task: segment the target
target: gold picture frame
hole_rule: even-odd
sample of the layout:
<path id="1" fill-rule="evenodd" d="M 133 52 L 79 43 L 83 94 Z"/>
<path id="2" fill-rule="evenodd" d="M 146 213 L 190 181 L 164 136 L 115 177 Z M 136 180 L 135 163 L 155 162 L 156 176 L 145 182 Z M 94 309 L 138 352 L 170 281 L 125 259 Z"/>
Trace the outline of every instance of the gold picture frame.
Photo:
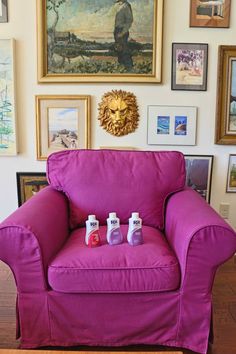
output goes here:
<path id="1" fill-rule="evenodd" d="M 36 128 L 37 150 L 37 160 L 46 160 L 51 153 L 58 151 L 70 149 L 86 149 L 90 148 L 90 95 L 38 95 L 35 97 L 36 107 Z"/>
<path id="2" fill-rule="evenodd" d="M 223 145 L 236 145 L 236 46 L 224 45 L 219 46 L 218 57 L 218 71 L 217 78 L 218 76 L 217 95 L 216 118 L 216 124 L 215 143 Z"/>
<path id="3" fill-rule="evenodd" d="M 93 0 L 95 6 L 91 6 L 91 2 L 72 0 L 71 9 L 66 6 L 65 0 L 37 0 L 37 29 L 38 51 L 38 83 L 103 82 L 120 82 L 161 83 L 162 52 L 163 0 L 151 0 L 144 8 L 142 0 L 128 0 L 125 4 L 124 13 L 130 12 L 126 25 L 126 30 L 117 34 L 118 22 L 116 18 L 117 8 L 120 4 L 114 1 L 110 4 L 104 0 L 97 2 Z M 140 12 L 140 17 L 136 14 Z"/>
<path id="4" fill-rule="evenodd" d="M 230 18 L 230 14 L 231 0 L 210 1 L 204 0 L 190 0 L 190 27 L 194 27 L 225 28 L 229 28 Z"/>

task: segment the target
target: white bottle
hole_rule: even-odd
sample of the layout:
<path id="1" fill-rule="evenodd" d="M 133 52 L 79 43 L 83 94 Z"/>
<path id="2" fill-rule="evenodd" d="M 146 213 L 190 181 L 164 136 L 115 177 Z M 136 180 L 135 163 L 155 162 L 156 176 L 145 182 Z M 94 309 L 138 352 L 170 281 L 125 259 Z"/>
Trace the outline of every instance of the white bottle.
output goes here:
<path id="1" fill-rule="evenodd" d="M 142 226 L 142 220 L 143 219 L 139 218 L 139 213 L 135 212 L 133 212 L 131 218 L 129 218 L 129 227 L 127 236 L 127 240 L 130 245 L 134 246 L 139 245 L 143 243 Z"/>
<path id="2" fill-rule="evenodd" d="M 111 245 L 115 245 L 119 244 L 123 242 L 123 237 L 120 228 L 120 220 L 117 216 L 115 212 L 111 212 L 110 214 L 109 212 L 109 217 L 107 220 L 107 242 Z"/>
<path id="3" fill-rule="evenodd" d="M 89 214 L 88 219 L 86 222 L 86 233 L 85 242 L 87 246 L 91 247 L 95 247 L 100 245 L 99 226 L 99 221 L 97 220 L 96 219 L 95 215 L 90 215 Z"/>

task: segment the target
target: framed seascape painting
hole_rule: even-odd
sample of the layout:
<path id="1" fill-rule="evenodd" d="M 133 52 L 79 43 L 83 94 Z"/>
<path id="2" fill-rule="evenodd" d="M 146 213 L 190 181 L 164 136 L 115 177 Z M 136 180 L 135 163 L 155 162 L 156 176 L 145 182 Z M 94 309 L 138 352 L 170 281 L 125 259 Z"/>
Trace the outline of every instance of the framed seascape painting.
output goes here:
<path id="1" fill-rule="evenodd" d="M 232 192 L 236 193 L 236 154 L 230 154 L 229 159 L 228 167 L 227 182 L 226 192 Z"/>
<path id="2" fill-rule="evenodd" d="M 47 179 L 46 177 L 46 173 L 41 172 L 37 173 L 33 172 L 17 172 L 16 175 L 17 181 L 17 185 L 18 205 L 19 207 L 30 198 L 38 192 L 43 188 L 48 185 Z"/>
<path id="3" fill-rule="evenodd" d="M 223 28 L 228 28 L 230 19 L 230 12 L 231 0 L 190 0 L 190 27 L 200 27 Z"/>
<path id="4" fill-rule="evenodd" d="M 213 155 L 185 155 L 186 171 L 186 185 L 197 191 L 208 203 L 210 203 L 211 189 L 212 172 L 213 166 Z"/>
<path id="5" fill-rule="evenodd" d="M 174 43 L 172 45 L 172 64 L 171 87 L 172 90 L 192 90 L 205 91 L 207 88 L 207 74 L 208 52 L 208 44 Z"/>
<path id="6" fill-rule="evenodd" d="M 162 48 L 163 0 L 73 0 L 37 0 L 38 34 L 38 82 L 140 82 L 161 83 Z"/>
<path id="7" fill-rule="evenodd" d="M 196 145 L 196 130 L 197 108 L 188 106 L 148 106 L 148 126 L 147 141 L 149 145 Z"/>
<path id="8" fill-rule="evenodd" d="M 217 98 L 216 121 L 216 131 L 215 144 L 227 144 L 236 145 L 236 46 L 219 46 L 218 59 L 218 73 Z"/>
<path id="9" fill-rule="evenodd" d="M 37 139 L 37 160 L 46 160 L 49 155 L 53 152 L 69 149 L 86 149 L 90 147 L 90 96 L 72 95 L 63 96 L 61 95 L 46 95 L 42 96 L 36 96 L 36 117 Z"/>
<path id="10" fill-rule="evenodd" d="M 8 9 L 7 0 L 0 0 L 0 23 L 8 22 Z"/>
<path id="11" fill-rule="evenodd" d="M 15 100 L 14 65 L 14 39 L 0 39 L 0 156 L 9 156 L 17 154 L 16 127 Z"/>

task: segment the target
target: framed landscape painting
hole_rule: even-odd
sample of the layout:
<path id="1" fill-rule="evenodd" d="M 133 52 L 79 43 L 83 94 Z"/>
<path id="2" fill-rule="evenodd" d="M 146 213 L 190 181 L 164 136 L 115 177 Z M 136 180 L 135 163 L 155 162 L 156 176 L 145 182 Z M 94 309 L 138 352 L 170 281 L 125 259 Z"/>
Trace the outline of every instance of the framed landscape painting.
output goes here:
<path id="1" fill-rule="evenodd" d="M 114 0 L 69 0 L 37 0 L 38 34 L 38 82 L 140 82 L 161 83 L 162 46 L 163 6 L 163 0 L 124 0 L 120 1 Z"/>
<path id="2" fill-rule="evenodd" d="M 8 15 L 7 0 L 0 0 L 0 23 L 8 22 Z"/>
<path id="3" fill-rule="evenodd" d="M 236 193 L 236 154 L 230 154 L 229 159 L 228 167 L 227 182 L 226 192 L 232 192 Z"/>
<path id="4" fill-rule="evenodd" d="M 190 0 L 190 27 L 201 27 L 224 28 L 229 28 L 230 12 L 231 0 Z"/>
<path id="5" fill-rule="evenodd" d="M 47 95 L 41 96 L 36 96 L 36 117 L 37 139 L 37 160 L 46 160 L 51 153 L 58 151 L 70 149 L 86 149 L 90 147 L 90 96 L 72 95 L 63 96 L 61 95 Z"/>
<path id="6" fill-rule="evenodd" d="M 186 185 L 197 191 L 208 203 L 210 203 L 211 187 L 212 174 L 213 164 L 213 155 L 185 155 L 186 171 Z"/>
<path id="7" fill-rule="evenodd" d="M 0 156 L 13 156 L 17 154 L 16 127 L 15 100 L 14 63 L 14 39 L 0 39 Z"/>
<path id="8" fill-rule="evenodd" d="M 216 144 L 223 144 L 236 145 L 236 46 L 230 46 L 226 45 L 224 46 L 219 46 L 218 59 L 218 73 L 217 98 L 216 121 L 216 135 L 215 140 Z"/>
<path id="9" fill-rule="evenodd" d="M 147 140 L 149 145 L 196 145 L 196 130 L 197 108 L 189 106 L 162 106 L 154 105 L 148 107 L 148 125 Z"/>
<path id="10" fill-rule="evenodd" d="M 48 185 L 47 179 L 46 177 L 46 173 L 40 172 L 18 172 L 16 173 L 17 183 L 18 205 L 19 207 L 30 198 L 38 192 L 43 188 Z"/>
<path id="11" fill-rule="evenodd" d="M 172 43 L 172 67 L 171 86 L 172 90 L 190 90 L 205 91 L 207 88 L 207 74 L 208 52 L 208 44 L 176 43 Z"/>

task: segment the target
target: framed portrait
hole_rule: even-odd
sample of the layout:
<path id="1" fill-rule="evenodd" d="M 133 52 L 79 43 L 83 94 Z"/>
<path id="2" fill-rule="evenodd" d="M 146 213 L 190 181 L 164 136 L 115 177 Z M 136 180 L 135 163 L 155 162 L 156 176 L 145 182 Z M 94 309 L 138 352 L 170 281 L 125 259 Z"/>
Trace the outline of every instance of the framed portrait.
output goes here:
<path id="1" fill-rule="evenodd" d="M 90 96 L 74 95 L 40 95 L 36 97 L 36 121 L 37 143 L 37 160 L 46 160 L 49 155 L 53 152 L 69 149 L 86 149 L 90 147 Z"/>
<path id="2" fill-rule="evenodd" d="M 227 46 L 219 46 L 218 57 L 218 72 L 217 76 L 218 80 L 217 91 L 216 118 L 216 125 L 215 144 L 223 144 L 236 145 L 236 46 Z"/>
<path id="3" fill-rule="evenodd" d="M 202 43 L 198 44 L 184 43 L 172 43 L 172 64 L 171 87 L 172 90 L 190 90 L 205 91 L 207 88 L 207 74 L 208 52 L 208 44 L 204 44 Z"/>
<path id="4" fill-rule="evenodd" d="M 0 0 L 0 23 L 8 22 L 8 7 L 7 0 Z"/>
<path id="5" fill-rule="evenodd" d="M 127 0 L 123 1 L 107 0 L 79 0 L 69 0 L 37 0 L 38 36 L 38 82 L 49 82 L 132 82 L 161 83 L 162 48 L 163 6 L 164 0 Z"/>
<path id="6" fill-rule="evenodd" d="M 231 0 L 190 0 L 190 27 L 200 27 L 223 28 L 228 28 L 230 20 L 230 12 Z"/>
<path id="7" fill-rule="evenodd" d="M 15 81 L 14 58 L 14 52 L 15 44 L 14 39 L 0 39 L 0 103 L 0 156 L 13 156 L 17 154 L 16 122 L 15 95 Z"/>
<path id="8" fill-rule="evenodd" d="M 18 205 L 19 207 L 30 198 L 38 192 L 43 188 L 48 185 L 47 179 L 46 177 L 46 173 L 40 172 L 17 172 L 16 175 L 17 181 L 17 185 Z"/>
<path id="9" fill-rule="evenodd" d="M 227 181 L 226 192 L 231 193 L 229 192 L 233 192 L 236 193 L 236 154 L 230 154 L 229 157 L 228 168 Z"/>
<path id="10" fill-rule="evenodd" d="M 196 145 L 196 131 L 197 109 L 196 107 L 186 106 L 164 106 L 152 105 L 148 107 L 148 124 L 147 141 L 149 145 Z"/>
<path id="11" fill-rule="evenodd" d="M 197 191 L 208 203 L 210 203 L 211 189 L 213 163 L 214 155 L 185 155 L 186 171 L 186 185 Z"/>

